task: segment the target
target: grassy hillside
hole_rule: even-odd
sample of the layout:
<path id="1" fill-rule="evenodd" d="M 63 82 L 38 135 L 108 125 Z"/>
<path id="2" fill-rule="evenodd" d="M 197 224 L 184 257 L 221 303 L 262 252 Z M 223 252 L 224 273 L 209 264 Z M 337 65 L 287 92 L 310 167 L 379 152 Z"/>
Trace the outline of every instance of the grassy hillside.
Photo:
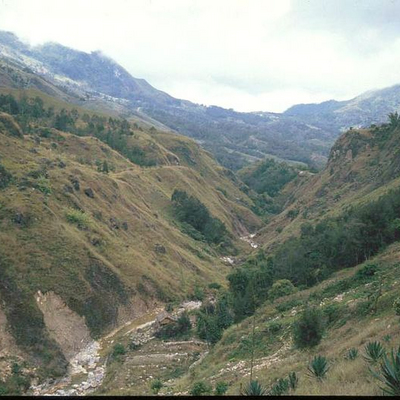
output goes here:
<path id="1" fill-rule="evenodd" d="M 299 291 L 291 295 L 281 297 L 272 302 L 268 301 L 251 317 L 227 329 L 222 338 L 210 351 L 208 355 L 186 375 L 167 384 L 161 393 L 188 393 L 193 387 L 195 382 L 206 382 L 214 388 L 218 382 L 225 382 L 229 385 L 227 394 L 236 395 L 249 384 L 252 354 L 254 350 L 253 379 L 258 381 L 269 391 L 279 380 L 287 377 L 290 372 L 295 372 L 299 379 L 297 388 L 286 393 L 298 395 L 382 395 L 382 383 L 371 374 L 369 367 L 379 372 L 379 362 L 374 365 L 364 359 L 366 352 L 365 346 L 370 342 L 379 341 L 387 351 L 398 346 L 400 338 L 399 327 L 400 317 L 395 314 L 392 302 L 399 297 L 400 273 L 398 254 L 400 250 L 399 244 L 395 244 L 377 258 L 371 260 L 366 264 L 340 272 L 328 280 L 310 289 Z M 302 313 L 306 306 L 315 307 L 320 311 L 323 317 L 325 328 L 321 342 L 314 347 L 303 349 L 299 349 L 293 341 L 293 325 Z M 307 368 L 313 358 L 318 355 L 327 357 L 330 368 L 324 380 L 320 381 L 310 374 Z M 358 353 L 354 360 L 348 359 L 348 353 L 351 348 L 357 349 Z M 375 275 L 367 275 L 367 266 L 376 265 Z"/>
<path id="2" fill-rule="evenodd" d="M 62 375 L 66 365 L 64 355 L 56 334 L 49 329 L 34 297 L 39 293 L 55 293 L 70 310 L 83 317 L 94 338 L 160 303 L 175 301 L 192 296 L 194 288 L 216 281 L 223 284 L 228 268 L 219 258 L 231 251 L 249 251 L 249 245 L 239 240 L 240 236 L 260 227 L 260 220 L 249 210 L 253 203 L 239 188 L 234 179 L 194 142 L 178 136 L 153 130 L 145 131 L 136 125 L 129 126 L 121 120 L 110 120 L 95 113 L 91 115 L 78 108 L 66 110 L 59 106 L 50 116 L 48 109 L 59 100 L 41 96 L 41 103 L 27 98 L 27 114 L 15 113 L 14 117 L 5 113 L 0 114 L 0 250 L 1 274 L 0 295 L 9 333 L 15 340 L 15 344 L 29 355 L 25 358 L 31 363 L 40 365 L 39 376 Z M 197 240 L 185 234 L 173 213 L 170 197 L 176 188 L 182 189 L 202 202 L 212 215 L 225 223 L 232 247 L 226 249 Z M 100 130 L 90 131 L 91 124 L 96 127 L 103 123 L 109 132 L 108 141 L 118 152 L 94 136 Z M 75 115 L 75 121 L 66 123 L 65 132 L 54 128 L 66 116 Z M 33 114 L 36 104 L 40 105 L 37 117 Z M 146 167 L 133 163 L 129 158 L 142 165 L 153 165 Z"/>

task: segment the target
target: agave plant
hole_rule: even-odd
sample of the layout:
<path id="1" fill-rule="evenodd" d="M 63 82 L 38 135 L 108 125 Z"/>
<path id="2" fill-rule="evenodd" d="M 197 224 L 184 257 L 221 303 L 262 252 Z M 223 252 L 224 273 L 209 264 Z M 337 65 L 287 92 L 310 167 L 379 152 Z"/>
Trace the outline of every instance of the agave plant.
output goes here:
<path id="1" fill-rule="evenodd" d="M 299 380 L 299 378 L 296 373 L 297 372 L 290 372 L 288 376 L 289 384 L 290 388 L 293 390 L 295 390 L 297 388 Z"/>
<path id="2" fill-rule="evenodd" d="M 372 364 L 374 364 L 378 362 L 385 354 L 385 350 L 381 343 L 377 341 L 373 342 L 369 342 L 365 347 L 365 350 L 366 354 L 364 357 L 364 359 Z"/>
<path id="3" fill-rule="evenodd" d="M 383 393 L 394 396 L 400 396 L 400 345 L 396 352 L 392 349 L 389 357 L 384 353 L 383 358 L 380 368 L 381 375 L 372 372 L 374 376 L 378 378 L 385 386 L 380 388 L 385 392 Z"/>
<path id="4" fill-rule="evenodd" d="M 355 348 L 350 348 L 347 353 L 345 357 L 348 360 L 353 360 L 357 358 L 358 354 L 358 350 Z"/>
<path id="5" fill-rule="evenodd" d="M 261 385 L 258 381 L 250 381 L 250 382 L 245 388 L 243 392 L 244 395 L 249 396 L 262 396 L 267 394 L 267 391 L 265 387 Z"/>
<path id="6" fill-rule="evenodd" d="M 269 395 L 276 396 L 284 395 L 288 393 L 289 391 L 290 385 L 289 380 L 285 378 L 286 379 L 279 379 L 275 385 L 272 388 L 269 393 Z"/>
<path id="7" fill-rule="evenodd" d="M 312 376 L 316 377 L 318 380 L 322 380 L 326 375 L 330 367 L 327 358 L 323 356 L 317 355 L 319 356 L 315 356 L 308 367 L 309 374 Z"/>

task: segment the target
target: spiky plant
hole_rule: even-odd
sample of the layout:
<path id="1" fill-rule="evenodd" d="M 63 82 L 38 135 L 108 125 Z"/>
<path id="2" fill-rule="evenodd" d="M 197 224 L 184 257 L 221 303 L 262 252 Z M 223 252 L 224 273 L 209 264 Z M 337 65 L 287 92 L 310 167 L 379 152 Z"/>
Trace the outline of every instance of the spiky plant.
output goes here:
<path id="1" fill-rule="evenodd" d="M 272 388 L 269 393 L 269 395 L 276 396 L 284 395 L 288 393 L 289 391 L 290 386 L 289 381 L 288 379 L 279 379 L 275 385 Z"/>
<path id="2" fill-rule="evenodd" d="M 290 388 L 293 390 L 295 390 L 296 389 L 298 385 L 299 379 L 298 374 L 297 376 L 296 372 L 290 372 L 288 376 L 289 384 Z"/>
<path id="3" fill-rule="evenodd" d="M 266 388 L 257 381 L 250 381 L 248 385 L 245 388 L 243 392 L 244 395 L 249 396 L 262 396 L 267 394 L 267 392 Z"/>
<path id="4" fill-rule="evenodd" d="M 383 359 L 380 365 L 380 370 L 381 376 L 371 371 L 375 377 L 377 377 L 385 386 L 381 388 L 385 394 L 393 396 L 400 396 L 400 345 L 397 351 L 392 349 L 389 357 L 385 354 L 383 355 Z"/>
<path id="5" fill-rule="evenodd" d="M 323 356 L 317 355 L 319 356 L 315 356 L 308 367 L 308 370 L 310 375 L 315 377 L 319 380 L 320 380 L 324 379 L 330 367 L 327 358 Z"/>
<path id="6" fill-rule="evenodd" d="M 358 354 L 358 349 L 354 348 L 350 348 L 347 353 L 345 357 L 348 360 L 355 360 L 357 358 Z"/>
<path id="7" fill-rule="evenodd" d="M 364 359 L 370 363 L 373 364 L 377 363 L 385 354 L 385 350 L 383 346 L 380 342 L 376 341 L 372 342 L 370 342 L 365 346 L 365 350 L 366 354 L 364 355 Z"/>

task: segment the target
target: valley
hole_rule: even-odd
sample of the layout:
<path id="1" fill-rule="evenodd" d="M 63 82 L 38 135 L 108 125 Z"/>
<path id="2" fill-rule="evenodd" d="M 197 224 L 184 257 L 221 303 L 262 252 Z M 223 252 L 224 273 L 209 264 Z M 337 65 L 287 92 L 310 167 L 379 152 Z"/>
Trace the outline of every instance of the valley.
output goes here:
<path id="1" fill-rule="evenodd" d="M 104 395 L 308 395 L 362 395 L 399 394 L 400 286 L 400 145 L 399 86 L 369 92 L 351 100 L 294 106 L 283 113 L 241 113 L 215 106 L 204 106 L 175 98 L 130 75 L 123 67 L 99 52 L 84 53 L 54 43 L 34 47 L 26 45 L 10 32 L 0 33 L 0 395 L 65 396 Z"/>

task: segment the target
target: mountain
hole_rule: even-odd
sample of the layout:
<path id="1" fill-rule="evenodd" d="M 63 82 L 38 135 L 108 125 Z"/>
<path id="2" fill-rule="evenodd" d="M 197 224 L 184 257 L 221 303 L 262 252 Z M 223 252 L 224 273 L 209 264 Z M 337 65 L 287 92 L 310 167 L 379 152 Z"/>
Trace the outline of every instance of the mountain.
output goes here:
<path id="1" fill-rule="evenodd" d="M 84 53 L 53 43 L 32 47 L 23 43 L 12 33 L 0 32 L 0 50 L 3 57 L 31 70 L 52 82 L 65 92 L 76 97 L 76 101 L 85 102 L 84 107 L 100 107 L 115 108 L 125 115 L 154 120 L 196 140 L 215 155 L 223 165 L 233 169 L 237 169 L 248 163 L 266 156 L 272 156 L 287 160 L 322 165 L 329 151 L 329 147 L 336 132 L 325 131 L 282 114 L 266 113 L 241 113 L 215 106 L 202 106 L 188 101 L 176 99 L 163 92 L 156 90 L 144 80 L 132 77 L 127 71 L 100 52 Z M 97 103 L 103 101 L 101 105 Z"/>

